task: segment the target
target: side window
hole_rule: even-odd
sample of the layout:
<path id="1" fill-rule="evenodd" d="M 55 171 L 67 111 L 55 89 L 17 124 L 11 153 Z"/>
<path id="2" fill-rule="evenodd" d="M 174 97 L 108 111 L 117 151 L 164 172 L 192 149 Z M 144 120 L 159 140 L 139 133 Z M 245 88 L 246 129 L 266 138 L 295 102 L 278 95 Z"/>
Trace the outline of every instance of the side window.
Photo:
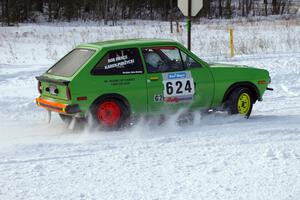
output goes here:
<path id="1" fill-rule="evenodd" d="M 108 52 L 94 68 L 92 71 L 93 76 L 94 75 L 112 75 L 131 74 L 141 74 L 144 72 L 143 67 L 139 53 L 138 49 L 136 48 L 131 48 L 129 49 L 125 49 L 115 50 Z"/>
<path id="2" fill-rule="evenodd" d="M 179 71 L 184 70 L 184 65 L 182 61 L 179 49 L 175 47 L 154 47 L 150 48 L 146 48 L 142 49 L 144 58 L 146 64 L 148 73 L 166 72 Z"/>
<path id="3" fill-rule="evenodd" d="M 194 68 L 198 68 L 202 66 L 192 58 L 183 52 L 181 50 L 182 59 L 184 64 L 187 69 Z"/>

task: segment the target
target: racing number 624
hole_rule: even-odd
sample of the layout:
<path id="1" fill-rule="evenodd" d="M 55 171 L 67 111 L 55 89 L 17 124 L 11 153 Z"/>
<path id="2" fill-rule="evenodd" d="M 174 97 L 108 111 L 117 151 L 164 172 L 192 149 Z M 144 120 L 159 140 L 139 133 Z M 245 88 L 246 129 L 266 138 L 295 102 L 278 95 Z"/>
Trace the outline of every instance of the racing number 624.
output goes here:
<path id="1" fill-rule="evenodd" d="M 192 91 L 191 81 L 190 80 L 182 81 L 184 82 L 177 80 L 179 81 L 173 82 L 166 82 L 166 91 L 167 95 L 179 94 L 180 96 L 180 94 L 191 93 Z"/>

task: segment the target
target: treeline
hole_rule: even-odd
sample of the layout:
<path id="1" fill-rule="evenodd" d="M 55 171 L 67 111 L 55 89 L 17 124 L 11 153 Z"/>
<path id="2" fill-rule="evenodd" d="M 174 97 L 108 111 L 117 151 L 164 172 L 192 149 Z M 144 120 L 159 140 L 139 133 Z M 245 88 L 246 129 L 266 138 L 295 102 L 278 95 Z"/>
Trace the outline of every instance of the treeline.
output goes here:
<path id="1" fill-rule="evenodd" d="M 26 22 L 35 22 L 40 21 L 43 19 L 49 22 L 58 21 L 85 20 L 104 20 L 105 24 L 109 21 L 114 23 L 118 20 L 133 19 L 166 20 L 178 19 L 183 17 L 177 6 L 177 0 L 1 0 L 0 9 L 0 20 L 2 24 L 9 25 Z M 297 2 L 297 0 L 204 0 L 204 6 L 200 13 L 195 18 L 203 17 L 210 18 L 230 18 L 238 16 L 259 16 L 288 14 L 294 12 L 293 7 L 293 1 Z"/>

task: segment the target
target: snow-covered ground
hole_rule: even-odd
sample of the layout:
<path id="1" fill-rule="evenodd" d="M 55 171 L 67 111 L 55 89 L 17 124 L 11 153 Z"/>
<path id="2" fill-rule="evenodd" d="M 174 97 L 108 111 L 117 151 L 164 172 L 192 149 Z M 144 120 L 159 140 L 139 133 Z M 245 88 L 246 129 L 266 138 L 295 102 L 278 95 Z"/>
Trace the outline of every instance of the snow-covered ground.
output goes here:
<path id="1" fill-rule="evenodd" d="M 228 116 L 224 113 L 213 113 L 196 117 L 195 123 L 190 126 L 177 126 L 172 119 L 162 126 L 152 126 L 143 121 L 130 129 L 120 132 L 99 133 L 86 129 L 74 132 L 66 128 L 56 115 L 50 125 L 46 123 L 46 115 L 43 110 L 36 108 L 34 98 L 38 95 L 34 76 L 41 74 L 59 57 L 81 40 L 77 35 L 90 34 L 80 37 L 87 41 L 122 37 L 121 27 L 70 27 L 36 26 L 31 25 L 17 28 L 0 28 L 0 147 L 0 199 L 271 199 L 282 199 L 296 200 L 300 199 L 300 50 L 299 25 L 278 28 L 277 25 L 255 28 L 241 26 L 238 28 L 246 46 L 252 44 L 254 49 L 248 48 L 251 55 L 239 55 L 231 59 L 226 57 L 228 51 L 221 48 L 227 46 L 227 30 L 210 29 L 217 35 L 209 36 L 208 32 L 194 41 L 199 44 L 206 44 L 207 52 L 202 49 L 194 50 L 199 56 L 204 55 L 205 60 L 249 65 L 269 69 L 272 79 L 272 86 L 276 91 L 266 93 L 264 101 L 255 104 L 251 118 L 247 120 L 238 116 Z M 270 41 L 264 50 L 255 47 L 256 40 Z M 284 33 L 290 33 L 290 37 L 295 38 L 290 43 L 286 41 L 280 42 L 280 38 L 288 38 Z M 257 32 L 257 40 L 251 39 L 249 28 Z M 22 35 L 31 30 L 33 35 L 16 37 L 17 32 Z M 150 34 L 165 37 L 170 36 L 154 31 Z M 144 30 L 138 29 L 136 35 L 141 36 Z M 124 37 L 136 36 L 128 31 Z M 194 34 L 200 36 L 204 27 Z M 96 35 L 95 30 L 107 30 Z M 215 44 L 216 52 L 208 44 Z M 47 50 L 45 41 L 51 42 Z M 273 38 L 278 44 L 271 43 Z M 241 41 L 235 47 L 240 48 Z M 77 33 L 71 34 L 72 29 Z"/>
<path id="2" fill-rule="evenodd" d="M 94 23 L 85 24 L 81 23 L 77 23 L 52 25 L 37 25 L 29 24 L 23 25 L 18 28 L 14 27 L 0 27 L 0 56 L 1 64 L 20 64 L 24 65 L 33 64 L 51 64 L 80 43 L 85 43 L 112 39 L 137 38 L 170 38 L 178 41 L 182 43 L 186 43 L 186 36 L 185 23 L 180 23 L 181 28 L 179 33 L 175 32 L 171 34 L 168 22 L 138 21 L 122 21 L 119 26 L 105 26 Z M 235 51 L 237 55 L 250 54 L 299 52 L 300 41 L 299 37 L 300 33 L 300 18 L 288 21 L 284 20 L 256 22 L 237 22 L 233 24 L 228 21 L 216 22 L 218 21 L 207 22 L 204 24 L 194 24 L 192 27 L 192 48 L 195 53 L 202 56 L 224 57 L 229 55 L 229 28 L 234 28 L 234 37 Z M 175 23 L 173 28 L 176 30 Z"/>

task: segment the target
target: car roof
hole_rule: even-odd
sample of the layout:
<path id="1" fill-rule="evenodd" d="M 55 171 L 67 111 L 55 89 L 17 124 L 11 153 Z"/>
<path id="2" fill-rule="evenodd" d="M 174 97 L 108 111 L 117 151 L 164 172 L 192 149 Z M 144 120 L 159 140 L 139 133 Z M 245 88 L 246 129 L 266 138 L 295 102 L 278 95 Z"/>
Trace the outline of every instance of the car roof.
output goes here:
<path id="1" fill-rule="evenodd" d="M 104 41 L 93 43 L 82 45 L 79 46 L 82 47 L 91 47 L 100 49 L 101 48 L 127 47 L 131 46 L 134 47 L 146 46 L 159 45 L 174 45 L 178 44 L 176 41 L 168 39 L 123 39 L 121 40 L 112 40 Z"/>

